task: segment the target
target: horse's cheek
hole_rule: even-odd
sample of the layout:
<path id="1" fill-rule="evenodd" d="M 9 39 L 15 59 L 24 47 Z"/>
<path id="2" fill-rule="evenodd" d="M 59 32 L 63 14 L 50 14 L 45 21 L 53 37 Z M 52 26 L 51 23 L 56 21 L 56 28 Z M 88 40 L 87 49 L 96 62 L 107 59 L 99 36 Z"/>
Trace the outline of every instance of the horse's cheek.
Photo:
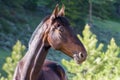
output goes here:
<path id="1" fill-rule="evenodd" d="M 58 50 L 59 48 L 60 50 L 61 45 L 60 47 L 61 43 L 61 40 L 59 38 L 58 33 L 54 31 L 54 32 L 49 33 L 48 37 L 48 41 L 51 47 Z"/>

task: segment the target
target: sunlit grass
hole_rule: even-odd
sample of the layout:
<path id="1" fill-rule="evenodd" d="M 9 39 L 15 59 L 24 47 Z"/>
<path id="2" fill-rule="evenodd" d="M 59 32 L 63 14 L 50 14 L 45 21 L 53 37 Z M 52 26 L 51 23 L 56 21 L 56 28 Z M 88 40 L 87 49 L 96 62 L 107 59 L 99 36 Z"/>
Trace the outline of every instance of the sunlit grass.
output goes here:
<path id="1" fill-rule="evenodd" d="M 98 26 L 98 27 L 107 31 L 108 30 L 113 31 L 110 33 L 114 32 L 112 33 L 116 32 L 120 32 L 120 23 L 118 22 L 107 20 L 103 20 L 95 18 L 94 17 L 93 22 L 94 24 Z"/>
<path id="2" fill-rule="evenodd" d="M 120 32 L 120 23 L 112 21 L 105 20 L 105 23 L 103 23 L 105 26 L 105 28 L 109 28 L 110 29 L 114 32 Z"/>
<path id="3" fill-rule="evenodd" d="M 120 46 L 120 25 L 119 21 L 117 22 L 118 21 L 106 20 L 94 17 L 93 18 L 93 25 L 94 25 L 92 29 L 92 31 L 95 35 L 96 34 L 98 41 L 104 43 L 106 46 L 111 39 L 112 38 L 114 38 L 118 46 Z"/>

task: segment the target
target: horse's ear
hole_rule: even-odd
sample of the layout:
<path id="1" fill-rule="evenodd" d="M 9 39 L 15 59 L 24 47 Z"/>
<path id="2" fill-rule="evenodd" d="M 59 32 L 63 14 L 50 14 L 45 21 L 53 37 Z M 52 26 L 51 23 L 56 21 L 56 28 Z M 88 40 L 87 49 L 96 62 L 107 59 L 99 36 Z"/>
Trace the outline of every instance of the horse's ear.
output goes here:
<path id="1" fill-rule="evenodd" d="M 58 14 L 58 16 L 64 16 L 65 14 L 65 6 L 63 4 L 62 7 Z"/>
<path id="2" fill-rule="evenodd" d="M 51 16 L 51 19 L 53 19 L 57 17 L 58 16 L 59 8 L 58 6 L 60 5 L 57 4 Z"/>

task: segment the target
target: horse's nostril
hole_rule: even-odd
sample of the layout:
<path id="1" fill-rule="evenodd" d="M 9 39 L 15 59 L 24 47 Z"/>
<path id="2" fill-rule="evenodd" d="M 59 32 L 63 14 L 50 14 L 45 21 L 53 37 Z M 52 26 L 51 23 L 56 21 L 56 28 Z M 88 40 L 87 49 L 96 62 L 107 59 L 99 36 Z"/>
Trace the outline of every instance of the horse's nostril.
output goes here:
<path id="1" fill-rule="evenodd" d="M 81 53 L 75 54 L 73 56 L 75 61 L 79 64 L 83 62 L 85 59 L 86 61 L 86 53 L 85 53 L 79 52 Z"/>
<path id="2" fill-rule="evenodd" d="M 79 57 L 83 58 L 84 56 L 80 51 L 79 56 Z"/>
<path id="3" fill-rule="evenodd" d="M 82 59 L 84 56 L 82 53 L 81 55 Z"/>

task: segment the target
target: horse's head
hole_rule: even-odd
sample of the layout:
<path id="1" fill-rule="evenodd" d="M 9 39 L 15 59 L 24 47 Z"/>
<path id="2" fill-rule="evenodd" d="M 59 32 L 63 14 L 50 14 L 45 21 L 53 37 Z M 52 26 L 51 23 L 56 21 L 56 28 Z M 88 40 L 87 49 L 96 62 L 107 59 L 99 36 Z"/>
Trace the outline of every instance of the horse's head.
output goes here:
<path id="1" fill-rule="evenodd" d="M 72 30 L 68 21 L 64 16 L 64 11 L 65 7 L 63 5 L 60 11 L 59 10 L 58 6 L 56 6 L 56 8 L 54 10 L 52 14 L 45 23 L 46 23 L 49 28 L 47 37 L 47 41 L 51 47 L 52 47 L 57 50 L 59 50 L 63 52 L 74 59 L 77 63 L 81 63 L 82 62 L 86 59 L 87 55 L 86 49 L 85 48 L 81 42 L 73 32 L 73 30 Z"/>

